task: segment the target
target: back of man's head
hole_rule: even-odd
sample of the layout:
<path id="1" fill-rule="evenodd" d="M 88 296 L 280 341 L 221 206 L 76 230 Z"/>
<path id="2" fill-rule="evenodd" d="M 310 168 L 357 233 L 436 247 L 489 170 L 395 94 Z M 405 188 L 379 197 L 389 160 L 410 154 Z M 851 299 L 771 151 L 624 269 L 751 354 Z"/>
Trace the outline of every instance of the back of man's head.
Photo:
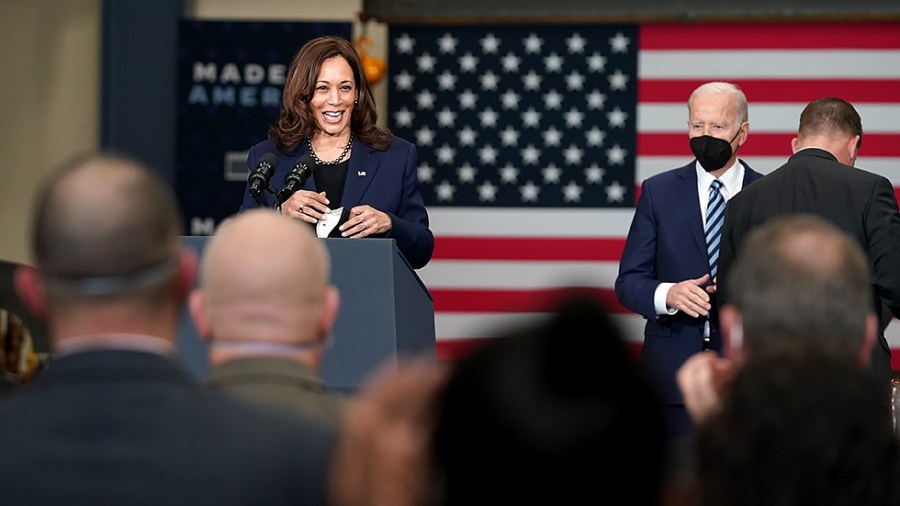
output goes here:
<path id="1" fill-rule="evenodd" d="M 853 106 L 843 99 L 831 97 L 825 97 L 810 102 L 801 113 L 798 132 L 798 137 L 801 143 L 810 136 L 843 136 L 847 137 L 862 136 L 863 131 L 860 116 Z"/>
<path id="2" fill-rule="evenodd" d="M 174 303 L 171 288 L 179 269 L 180 221 L 177 205 L 169 187 L 150 171 L 134 160 L 107 154 L 96 154 L 75 159 L 61 167 L 39 191 L 34 212 L 32 247 L 36 265 L 43 275 L 48 304 L 51 312 L 75 305 L 124 300 L 141 301 L 151 306 Z"/>
<path id="3" fill-rule="evenodd" d="M 194 293 L 191 302 L 192 313 L 201 333 L 212 341 L 212 346 L 234 346 L 249 342 L 291 345 L 320 345 L 330 332 L 337 309 L 337 290 L 329 284 L 330 262 L 327 250 L 308 225 L 270 210 L 258 209 L 241 213 L 223 223 L 206 245 L 201 266 L 201 289 Z"/>
<path id="4" fill-rule="evenodd" d="M 731 383 L 722 408 L 699 427 L 697 438 L 697 467 L 704 505 L 808 504 L 841 506 L 897 504 L 896 474 L 899 445 L 892 431 L 890 410 L 881 387 L 870 369 L 842 354 L 807 343 L 806 347 L 766 350 L 748 359 Z"/>
<path id="5" fill-rule="evenodd" d="M 723 308 L 722 325 L 732 324 L 731 316 L 735 307 L 743 330 L 743 348 L 748 354 L 773 342 L 788 343 L 799 340 L 814 340 L 862 356 L 871 342 L 874 323 L 869 266 L 864 253 L 854 239 L 826 221 L 812 215 L 788 215 L 774 219 L 751 232 L 744 242 L 729 278 L 729 300 L 733 306 Z M 722 329 L 732 335 L 732 341 L 739 340 L 734 328 Z"/>
<path id="6" fill-rule="evenodd" d="M 628 495 L 631 504 L 655 504 L 660 486 L 664 452 L 662 416 L 655 394 L 627 352 L 617 327 L 604 310 L 588 298 L 573 298 L 545 322 L 507 334 L 464 360 L 452 373 L 440 400 L 434 456 L 438 471 L 439 494 L 446 505 L 467 504 L 553 504 L 592 503 L 617 491 Z"/>

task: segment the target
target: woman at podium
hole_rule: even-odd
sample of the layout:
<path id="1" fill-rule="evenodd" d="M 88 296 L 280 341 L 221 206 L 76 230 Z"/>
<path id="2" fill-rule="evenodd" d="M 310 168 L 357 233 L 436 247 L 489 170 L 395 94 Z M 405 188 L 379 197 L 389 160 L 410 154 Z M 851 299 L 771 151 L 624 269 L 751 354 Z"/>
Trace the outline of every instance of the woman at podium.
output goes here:
<path id="1" fill-rule="evenodd" d="M 241 210 L 262 206 L 278 208 L 285 214 L 315 226 L 318 236 L 354 238 L 377 237 L 394 239 L 399 250 L 414 268 L 422 268 L 431 259 L 434 243 L 426 209 L 419 190 L 416 149 L 413 144 L 376 125 L 377 115 L 375 103 L 356 49 L 344 38 L 327 36 L 313 39 L 301 47 L 291 63 L 284 88 L 278 121 L 268 130 L 268 138 L 249 149 L 248 162 L 250 177 Z M 282 190 L 274 191 L 274 187 L 283 184 Z"/>

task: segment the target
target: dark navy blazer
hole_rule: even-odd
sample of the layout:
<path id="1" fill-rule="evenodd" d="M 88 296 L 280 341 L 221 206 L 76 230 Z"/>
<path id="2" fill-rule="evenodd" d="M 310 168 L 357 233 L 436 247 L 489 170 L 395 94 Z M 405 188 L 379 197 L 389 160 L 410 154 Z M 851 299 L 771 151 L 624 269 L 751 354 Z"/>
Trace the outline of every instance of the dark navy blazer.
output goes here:
<path id="1" fill-rule="evenodd" d="M 698 199 L 695 161 L 687 165 L 652 176 L 644 182 L 620 262 L 619 273 L 614 286 L 619 303 L 647 319 L 641 357 L 641 361 L 659 390 L 663 403 L 682 405 L 683 401 L 675 379 L 676 372 L 688 357 L 701 350 L 706 317 L 693 318 L 682 312 L 671 315 L 657 316 L 654 305 L 654 293 L 660 283 L 698 278 L 710 272 L 707 256 L 703 224 Z M 715 301 L 712 300 L 710 344 L 712 349 L 719 350 L 721 346 Z M 752 170 L 745 162 L 741 162 L 746 169 L 743 181 L 744 186 L 761 177 L 760 173 Z"/>
<path id="2" fill-rule="evenodd" d="M 419 188 L 417 173 L 417 155 L 415 145 L 395 136 L 387 150 L 381 151 L 354 139 L 341 205 L 347 210 L 360 205 L 368 205 L 389 215 L 392 221 L 392 227 L 383 237 L 394 238 L 399 250 L 414 268 L 424 267 L 430 261 L 434 247 L 434 237 L 429 228 L 429 219 Z M 284 177 L 297 162 L 308 150 L 305 143 L 286 153 L 278 151 L 272 138 L 251 147 L 248 157 L 248 167 L 253 171 L 262 155 L 272 152 L 278 155 L 278 164 L 271 180 L 272 185 L 278 189 L 284 186 Z M 259 206 L 246 190 L 240 210 L 252 209 Z M 274 206 L 275 196 L 268 192 L 263 192 L 263 197 L 268 208 Z M 315 179 L 312 175 L 306 182 L 304 189 L 317 192 Z"/>

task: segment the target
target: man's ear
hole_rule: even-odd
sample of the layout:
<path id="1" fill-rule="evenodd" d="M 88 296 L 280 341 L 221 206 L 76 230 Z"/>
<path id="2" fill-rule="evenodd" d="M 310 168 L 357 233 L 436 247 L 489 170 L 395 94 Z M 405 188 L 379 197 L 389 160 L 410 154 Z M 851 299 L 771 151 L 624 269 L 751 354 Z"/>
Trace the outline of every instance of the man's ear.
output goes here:
<path id="1" fill-rule="evenodd" d="M 738 146 L 742 146 L 747 140 L 749 135 L 749 121 L 744 121 L 741 126 L 737 144 Z"/>
<path id="2" fill-rule="evenodd" d="M 725 355 L 739 361 L 743 354 L 743 331 L 741 317 L 737 307 L 731 304 L 726 304 L 719 310 L 720 330 L 723 342 L 723 348 Z"/>
<path id="3" fill-rule="evenodd" d="M 859 360 L 861 364 L 868 365 L 871 363 L 871 353 L 874 346 L 879 345 L 876 344 L 878 332 L 878 322 L 876 316 L 871 313 L 867 315 L 865 325 L 865 332 L 862 345 L 859 351 Z"/>
<path id="4" fill-rule="evenodd" d="M 211 342 L 213 337 L 211 326 L 206 308 L 205 293 L 200 289 L 195 289 L 190 294 L 188 300 L 188 307 L 194 325 L 200 337 L 207 343 Z"/>
<path id="5" fill-rule="evenodd" d="M 322 336 L 327 336 L 331 334 L 339 310 L 340 302 L 340 295 L 338 290 L 334 285 L 329 285 L 326 290 L 319 323 Z"/>
<path id="6" fill-rule="evenodd" d="M 27 309 L 40 319 L 46 320 L 47 316 L 47 307 L 46 294 L 41 275 L 35 268 L 28 266 L 20 266 L 14 272 L 13 277 L 13 281 L 16 293 Z"/>
<path id="7" fill-rule="evenodd" d="M 859 147 L 859 143 L 861 139 L 861 136 L 857 135 L 851 138 L 848 142 L 847 148 L 848 152 L 849 165 L 855 166 L 856 161 L 858 156 Z"/>
<path id="8" fill-rule="evenodd" d="M 791 145 L 792 153 L 794 153 L 794 154 L 798 151 L 799 145 L 799 139 L 795 136 L 791 141 Z"/>
<path id="9" fill-rule="evenodd" d="M 179 255 L 179 262 L 177 286 L 179 300 L 186 300 L 197 282 L 198 261 L 196 252 L 190 248 L 182 248 Z"/>

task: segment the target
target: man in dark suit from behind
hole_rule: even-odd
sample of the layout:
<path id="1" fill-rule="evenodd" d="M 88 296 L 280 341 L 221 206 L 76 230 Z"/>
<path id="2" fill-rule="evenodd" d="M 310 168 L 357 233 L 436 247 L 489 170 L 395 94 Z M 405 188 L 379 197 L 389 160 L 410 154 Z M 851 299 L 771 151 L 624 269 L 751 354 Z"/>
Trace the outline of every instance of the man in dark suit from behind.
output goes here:
<path id="1" fill-rule="evenodd" d="M 316 423 L 223 396 L 192 383 L 176 362 L 174 344 L 179 312 L 195 277 L 196 258 L 180 245 L 180 223 L 176 204 L 167 186 L 135 161 L 108 155 L 95 155 L 70 162 L 41 188 L 36 205 L 32 247 L 36 268 L 20 268 L 15 275 L 16 288 L 27 304 L 47 321 L 54 354 L 47 370 L 28 388 L 0 402 L 0 443 L 11 458 L 0 460 L 0 486 L 5 504 L 52 505 L 167 505 L 324 504 L 328 468 L 335 435 Z"/>
<path id="2" fill-rule="evenodd" d="M 854 237 L 864 249 L 872 270 L 873 307 L 880 323 L 878 339 L 872 350 L 872 366 L 886 389 L 891 378 L 890 349 L 883 332 L 890 319 L 882 312 L 885 305 L 895 316 L 900 315 L 900 214 L 892 183 L 884 177 L 854 168 L 862 139 L 862 126 L 860 116 L 851 104 L 841 99 L 828 97 L 809 102 L 800 117 L 798 137 L 792 140 L 793 155 L 785 164 L 747 188 L 730 201 L 726 209 L 719 263 L 719 305 L 727 303 L 729 267 L 741 250 L 743 240 L 751 230 L 774 217 L 787 214 L 806 213 L 820 216 Z"/>

